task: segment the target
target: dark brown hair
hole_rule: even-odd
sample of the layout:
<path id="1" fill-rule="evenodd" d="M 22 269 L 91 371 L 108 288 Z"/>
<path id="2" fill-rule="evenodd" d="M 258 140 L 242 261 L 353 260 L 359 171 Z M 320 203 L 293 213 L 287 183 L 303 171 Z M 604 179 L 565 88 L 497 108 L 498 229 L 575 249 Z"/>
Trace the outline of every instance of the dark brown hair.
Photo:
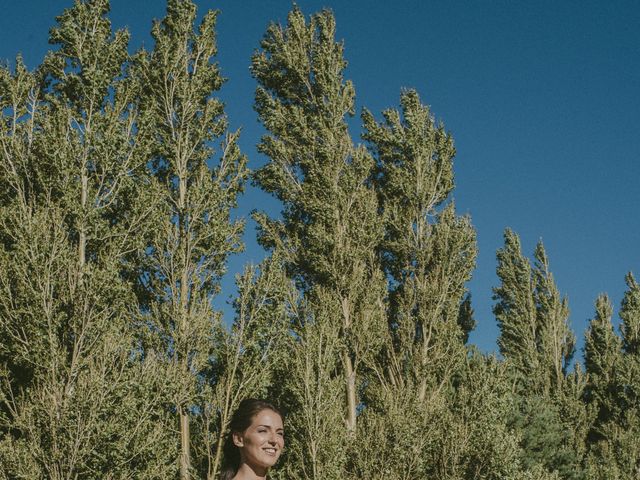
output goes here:
<path id="1" fill-rule="evenodd" d="M 229 432 L 225 440 L 223 447 L 224 458 L 220 480 L 232 480 L 239 468 L 241 459 L 239 448 L 233 443 L 233 433 L 239 433 L 243 432 L 250 427 L 254 417 L 264 410 L 270 410 L 278 414 L 284 421 L 284 417 L 280 410 L 271 403 L 267 401 L 258 399 L 249 398 L 241 401 L 238 407 L 232 416 L 229 427 Z"/>

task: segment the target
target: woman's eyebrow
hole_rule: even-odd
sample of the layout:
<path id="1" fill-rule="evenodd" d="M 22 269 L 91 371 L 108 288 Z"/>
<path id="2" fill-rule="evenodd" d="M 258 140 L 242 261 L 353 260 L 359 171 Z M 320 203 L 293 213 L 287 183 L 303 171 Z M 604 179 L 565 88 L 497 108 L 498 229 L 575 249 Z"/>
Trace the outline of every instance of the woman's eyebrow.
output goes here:
<path id="1" fill-rule="evenodd" d="M 271 429 L 275 429 L 274 428 L 279 431 L 284 431 L 284 428 L 282 427 L 274 427 L 270 425 L 264 424 L 260 424 L 256 427 L 263 427 Z"/>

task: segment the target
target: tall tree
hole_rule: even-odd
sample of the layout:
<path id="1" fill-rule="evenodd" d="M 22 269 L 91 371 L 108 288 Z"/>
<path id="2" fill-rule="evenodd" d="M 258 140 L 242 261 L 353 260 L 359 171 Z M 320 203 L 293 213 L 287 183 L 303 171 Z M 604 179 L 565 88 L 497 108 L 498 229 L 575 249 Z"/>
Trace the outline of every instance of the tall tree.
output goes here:
<path id="1" fill-rule="evenodd" d="M 141 97 L 143 108 L 142 128 L 149 134 L 153 149 L 150 167 L 157 189 L 155 220 L 157 227 L 149 239 L 143 274 L 148 301 L 148 320 L 154 339 L 146 348 L 165 357 L 167 377 L 173 388 L 171 401 L 179 422 L 180 450 L 180 478 L 187 479 L 193 476 L 191 417 L 210 393 L 202 377 L 214 352 L 214 333 L 221 320 L 221 314 L 213 309 L 212 298 L 220 291 L 220 277 L 225 272 L 227 256 L 241 248 L 242 221 L 231 220 L 230 214 L 247 173 L 245 161 L 237 146 L 238 132 L 228 133 L 222 102 L 212 95 L 221 87 L 223 79 L 213 59 L 217 52 L 215 36 L 216 12 L 208 11 L 195 29 L 196 7 L 191 0 L 168 0 L 166 17 L 153 25 L 154 50 L 138 55 L 138 73 L 145 87 Z M 213 142 L 221 141 L 219 157 L 215 162 Z"/>
<path id="2" fill-rule="evenodd" d="M 350 443 L 345 440 L 345 426 L 341 419 L 345 417 L 344 378 L 336 373 L 342 367 L 341 352 L 343 345 L 339 330 L 335 328 L 335 318 L 340 315 L 340 310 L 326 308 L 325 302 L 335 305 L 330 297 L 314 296 L 313 300 L 320 303 L 315 305 L 303 299 L 298 300 L 291 321 L 291 337 L 285 350 L 286 358 L 278 370 L 281 378 L 287 380 L 274 385 L 272 395 L 289 413 L 287 417 L 287 442 L 284 478 L 308 479 L 341 478 L 346 477 Z M 360 437 L 357 444 L 361 445 Z"/>
<path id="3" fill-rule="evenodd" d="M 622 340 L 623 342 L 622 346 L 625 354 L 632 356 L 635 359 L 640 359 L 640 286 L 635 279 L 632 273 L 628 273 L 625 278 L 627 286 L 627 290 L 624 295 L 620 311 Z"/>
<path id="4" fill-rule="evenodd" d="M 429 434 L 429 442 L 417 431 L 437 431 L 435 417 L 444 415 L 454 375 L 464 366 L 466 353 L 464 342 L 472 325 L 471 308 L 468 300 L 464 301 L 466 281 L 470 279 L 476 256 L 475 233 L 468 218 L 456 216 L 453 203 L 445 204 L 453 188 L 453 159 L 455 152 L 452 138 L 441 125 L 437 126 L 428 107 L 422 104 L 417 92 L 410 90 L 402 93 L 400 99 L 401 111 L 391 109 L 383 112 L 384 122 L 378 123 L 368 111 L 363 112 L 364 135 L 376 160 L 375 182 L 384 216 L 385 234 L 380 250 L 384 266 L 390 279 L 387 340 L 383 352 L 370 367 L 373 373 L 370 383 L 375 386 L 366 400 L 371 411 L 366 413 L 369 432 L 376 423 L 378 432 L 389 441 L 403 437 L 407 439 L 397 445 L 422 452 L 414 462 L 399 461 L 387 467 L 402 479 L 429 473 L 427 450 L 432 449 L 439 434 Z M 403 418 L 403 411 L 414 414 Z M 365 477 L 372 472 L 360 472 Z"/>
<path id="5" fill-rule="evenodd" d="M 568 323 L 569 312 L 566 299 L 561 298 L 549 268 L 548 259 L 541 241 L 537 245 L 534 254 L 534 268 L 521 251 L 519 237 L 509 229 L 504 232 L 505 245 L 497 252 L 498 263 L 497 274 L 501 281 L 500 287 L 494 288 L 494 310 L 500 329 L 498 344 L 503 355 L 513 366 L 519 377 L 520 387 L 533 388 L 538 392 L 546 394 L 559 391 L 567 372 L 567 367 L 574 353 L 575 338 Z"/>
<path id="6" fill-rule="evenodd" d="M 364 111 L 365 138 L 371 146 L 378 163 L 376 181 L 385 215 L 385 237 L 381 249 L 386 269 L 393 279 L 390 289 L 391 306 L 389 323 L 393 340 L 388 355 L 398 377 L 395 381 L 402 384 L 405 367 L 403 359 L 412 358 L 410 368 L 419 400 L 424 401 L 430 379 L 434 382 L 447 382 L 465 355 L 463 339 L 468 332 L 461 330 L 458 321 L 465 291 L 465 283 L 470 279 L 476 256 L 475 233 L 468 218 L 456 217 L 453 202 L 438 211 L 453 189 L 453 158 L 455 151 L 452 138 L 441 125 L 437 127 L 428 107 L 422 104 L 416 91 L 406 91 L 400 97 L 402 113 L 395 110 L 384 111 L 384 123 L 377 124 L 370 112 Z"/>
<path id="7" fill-rule="evenodd" d="M 318 309 L 310 318 L 314 321 L 331 322 L 331 327 L 339 332 L 340 373 L 344 383 L 344 407 L 346 432 L 355 433 L 359 393 L 363 387 L 359 375 L 363 361 L 377 349 L 384 326 L 381 304 L 384 293 L 384 279 L 377 260 L 376 248 L 382 236 L 382 226 L 378 219 L 378 201 L 370 183 L 373 161 L 364 147 L 354 145 L 348 130 L 347 116 L 353 114 L 355 93 L 351 82 L 343 80 L 345 64 L 342 44 L 335 41 L 335 21 L 329 10 L 312 15 L 308 23 L 297 6 L 290 12 L 286 27 L 271 24 L 261 43 L 261 48 L 252 58 L 252 71 L 259 84 L 256 94 L 256 110 L 267 131 L 258 148 L 270 160 L 256 172 L 256 183 L 283 202 L 282 220 L 269 220 L 263 214 L 257 217 L 262 229 L 261 243 L 266 246 L 283 245 L 288 272 L 297 281 L 309 304 Z"/>
<path id="8" fill-rule="evenodd" d="M 622 361 L 619 390 L 621 394 L 620 405 L 622 412 L 619 424 L 618 438 L 614 445 L 618 464 L 625 480 L 640 477 L 640 286 L 634 277 L 632 273 L 628 273 L 625 279 L 627 286 L 620 308 L 621 330 L 623 357 Z"/>
<path id="9" fill-rule="evenodd" d="M 585 432 L 585 412 L 581 401 L 584 384 L 583 376 L 578 372 L 568 375 L 567 368 L 574 352 L 575 339 L 568 322 L 568 307 L 566 299 L 561 298 L 549 268 L 548 258 L 541 241 L 535 246 L 533 267 L 521 251 L 519 237 L 508 228 L 504 234 L 505 246 L 497 252 L 498 263 L 497 274 L 501 281 L 500 287 L 494 289 L 494 310 L 500 329 L 498 344 L 513 376 L 517 405 L 510 426 L 522 435 L 522 462 L 528 469 L 540 467 L 550 472 L 558 472 L 562 478 L 581 478 L 582 472 L 579 467 L 584 453 L 584 442 L 578 440 Z"/>
<path id="10" fill-rule="evenodd" d="M 205 464 L 200 469 L 208 480 L 218 479 L 223 457 L 223 445 L 232 415 L 243 398 L 258 397 L 272 398 L 276 392 L 281 394 L 280 379 L 292 374 L 281 366 L 287 365 L 288 352 L 287 345 L 290 341 L 290 322 L 296 314 L 298 299 L 296 288 L 286 276 L 280 256 L 275 251 L 257 267 L 250 265 L 246 267 L 245 272 L 237 277 L 238 293 L 234 301 L 236 314 L 230 330 L 219 324 L 217 329 L 215 355 L 205 376 L 212 388 L 212 398 L 203 402 L 202 407 L 201 437 L 197 440 L 200 450 L 204 450 L 201 462 Z"/>
<path id="11" fill-rule="evenodd" d="M 589 433 L 589 451 L 588 464 L 590 477 L 596 479 L 617 478 L 626 480 L 636 478 L 640 475 L 640 376 L 640 351 L 638 347 L 638 334 L 640 322 L 640 287 L 631 273 L 626 276 L 627 289 L 624 295 L 619 313 L 621 320 L 621 337 L 615 334 L 611 325 L 611 308 L 607 301 L 599 298 L 596 307 L 596 316 L 590 324 L 585 346 L 586 367 L 589 378 L 586 400 L 595 411 L 595 417 Z"/>
<path id="12" fill-rule="evenodd" d="M 621 414 L 620 408 L 619 371 L 622 362 L 621 339 L 615 332 L 612 323 L 612 315 L 613 309 L 608 297 L 603 294 L 596 301 L 596 309 L 594 318 L 590 321 L 588 329 L 585 335 L 585 363 L 588 379 L 584 394 L 586 404 L 594 412 L 587 439 L 589 451 L 587 462 L 588 469 L 591 478 L 619 478 L 619 472 L 614 468 L 615 460 L 611 458 L 609 442 L 609 436 L 617 430 L 611 429 L 611 425 L 617 423 Z"/>
<path id="13" fill-rule="evenodd" d="M 612 323 L 612 315 L 613 309 L 608 296 L 603 294 L 599 296 L 596 302 L 596 310 L 594 318 L 590 321 L 588 329 L 585 335 L 585 365 L 588 376 L 588 381 L 585 391 L 585 399 L 587 403 L 595 406 L 597 413 L 593 429 L 590 434 L 592 443 L 602 436 L 598 432 L 599 426 L 619 416 L 621 412 L 618 402 L 617 381 L 618 370 L 621 366 L 622 357 L 620 337 L 615 333 Z"/>
<path id="14" fill-rule="evenodd" d="M 498 265 L 497 274 L 501 281 L 501 286 L 494 290 L 494 300 L 498 300 L 493 310 L 500 328 L 500 335 L 498 339 L 498 345 L 501 353 L 513 366 L 515 370 L 522 378 L 534 381 L 539 378 L 540 361 L 537 348 L 537 339 L 538 333 L 536 305 L 533 293 L 531 264 L 522 254 L 519 237 L 508 228 L 504 234 L 504 247 L 497 252 Z"/>
<path id="15" fill-rule="evenodd" d="M 145 194 L 136 187 L 144 162 L 145 145 L 136 134 L 135 82 L 126 80 L 128 34 L 122 30 L 114 34 L 107 18 L 108 0 L 78 1 L 57 18 L 57 24 L 51 31 L 50 40 L 57 48 L 32 75 L 18 58 L 14 75 L 4 68 L 1 74 L 2 127 L 0 160 L 2 245 L 0 256 L 0 359 L 4 373 L 0 390 L 2 446 L 0 450 L 0 476 L 7 478 L 93 478 L 106 470 L 115 477 L 147 478 L 166 474 L 164 452 L 168 449 L 163 432 L 157 428 L 156 399 L 149 393 L 163 384 L 136 354 L 132 323 L 137 308 L 131 285 L 126 279 L 126 257 L 141 245 L 138 233 L 145 228 L 149 212 L 136 199 Z"/>
<path id="16" fill-rule="evenodd" d="M 567 299 L 561 297 L 549 267 L 548 259 L 543 245 L 540 241 L 536 246 L 534 254 L 534 269 L 533 273 L 534 297 L 536 302 L 538 339 L 538 348 L 541 366 L 549 377 L 552 390 L 560 391 L 567 373 L 567 369 L 575 350 L 575 337 L 568 322 L 569 312 Z"/>

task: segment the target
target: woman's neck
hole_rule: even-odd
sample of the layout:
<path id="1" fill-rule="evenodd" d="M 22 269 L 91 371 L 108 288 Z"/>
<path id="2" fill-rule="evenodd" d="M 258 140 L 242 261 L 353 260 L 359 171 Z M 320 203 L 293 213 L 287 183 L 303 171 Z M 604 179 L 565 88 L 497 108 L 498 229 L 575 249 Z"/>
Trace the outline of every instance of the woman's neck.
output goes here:
<path id="1" fill-rule="evenodd" d="M 267 477 L 267 469 L 259 468 L 252 467 L 245 463 L 241 463 L 241 464 L 236 474 L 233 478 L 233 480 L 265 480 Z"/>

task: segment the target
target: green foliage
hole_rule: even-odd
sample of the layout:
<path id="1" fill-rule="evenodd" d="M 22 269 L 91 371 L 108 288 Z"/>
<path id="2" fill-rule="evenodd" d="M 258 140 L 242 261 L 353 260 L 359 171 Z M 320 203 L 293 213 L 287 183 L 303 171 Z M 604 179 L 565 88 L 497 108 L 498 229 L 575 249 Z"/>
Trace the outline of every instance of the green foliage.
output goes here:
<path id="1" fill-rule="evenodd" d="M 584 438 L 586 434 L 587 413 L 582 402 L 584 383 L 579 371 L 568 376 L 567 369 L 574 352 L 575 338 L 568 324 L 568 307 L 566 299 L 561 298 L 549 268 L 548 258 L 541 242 L 536 245 L 533 267 L 521 252 L 519 236 L 507 228 L 504 235 L 506 245 L 497 252 L 498 263 L 497 274 L 501 281 L 500 287 L 494 289 L 494 310 L 500 329 L 498 344 L 508 366 L 515 385 L 515 408 L 509 426 L 521 436 L 522 462 L 527 470 L 539 467 L 549 472 L 557 472 L 560 478 L 582 478 L 581 463 L 585 453 Z"/>
<path id="2" fill-rule="evenodd" d="M 189 479 L 194 473 L 214 475 L 220 462 L 220 452 L 212 451 L 211 439 L 221 438 L 225 425 L 211 420 L 211 399 L 221 378 L 210 374 L 217 371 L 210 366 L 212 358 L 225 356 L 225 342 L 216 338 L 215 332 L 220 331 L 221 314 L 213 309 L 211 300 L 219 291 L 228 255 L 240 250 L 243 222 L 231 220 L 230 213 L 242 188 L 247 174 L 245 157 L 241 155 L 237 143 L 239 133 L 226 133 L 227 125 L 222 102 L 212 95 L 224 82 L 213 60 L 217 52 L 215 37 L 216 12 L 206 12 L 197 30 L 195 26 L 196 6 L 192 1 L 170 0 L 167 5 L 167 16 L 153 25 L 154 50 L 136 55 L 135 77 L 141 86 L 140 99 L 141 108 L 140 129 L 151 146 L 148 166 L 153 195 L 155 225 L 146 238 L 146 248 L 140 261 L 141 297 L 148 312 L 142 320 L 148 329 L 144 351 L 162 358 L 164 373 L 171 387 L 166 408 L 175 410 L 179 418 L 180 478 Z M 213 143 L 220 141 L 219 157 L 215 162 Z M 195 448 L 196 457 L 192 459 L 192 447 L 205 443 L 205 448 Z M 231 407 L 227 398 L 226 409 Z"/>
<path id="3" fill-rule="evenodd" d="M 198 425 L 200 430 L 193 442 L 194 447 L 201 451 L 200 470 L 206 473 L 206 478 L 218 478 L 222 460 L 222 447 L 231 416 L 243 398 L 266 397 L 269 388 L 279 383 L 279 375 L 287 375 L 282 367 L 287 361 L 287 343 L 289 339 L 289 322 L 294 313 L 297 299 L 295 290 L 284 274 L 280 257 L 276 254 L 266 258 L 259 267 L 248 266 L 243 274 L 237 277 L 238 295 L 234 302 L 236 315 L 229 331 L 221 325 L 216 325 L 215 342 L 215 354 L 210 360 L 209 367 L 204 375 L 209 383 L 208 396 L 202 400 L 202 416 Z"/>
<path id="4" fill-rule="evenodd" d="M 585 392 L 585 398 L 588 403 L 594 405 L 598 410 L 595 428 L 591 433 L 592 438 L 598 436 L 597 429 L 599 424 L 605 423 L 613 418 L 619 418 L 621 413 L 618 405 L 617 378 L 622 359 L 620 338 L 615 334 L 611 319 L 613 310 L 607 295 L 600 295 L 596 302 L 596 315 L 591 321 L 585 337 L 585 364 L 589 377 Z"/>
<path id="5" fill-rule="evenodd" d="M 585 358 L 589 380 L 585 393 L 585 400 L 594 411 L 594 418 L 589 433 L 589 454 L 587 460 L 587 470 L 589 478 L 598 479 L 604 478 L 629 479 L 636 478 L 640 472 L 639 440 L 640 436 L 640 403 L 638 393 L 640 389 L 640 353 L 637 347 L 637 334 L 640 321 L 640 288 L 631 273 L 626 276 L 627 290 L 624 295 L 619 315 L 622 321 L 620 326 L 621 336 L 616 335 L 611 322 L 612 308 L 606 295 L 599 297 L 596 303 L 596 314 L 590 324 L 585 343 Z"/>
<path id="6" fill-rule="evenodd" d="M 271 24 L 252 60 L 252 71 L 258 82 L 255 107 L 267 131 L 257 149 L 270 159 L 255 175 L 256 184 L 283 201 L 282 220 L 271 220 L 262 215 L 255 216 L 261 228 L 260 242 L 268 248 L 280 248 L 290 276 L 299 284 L 307 308 L 314 309 L 307 317 L 310 322 L 330 322 L 325 326 L 298 330 L 301 344 L 317 345 L 316 340 L 306 339 L 303 335 L 316 335 L 328 328 L 338 332 L 340 342 L 331 351 L 337 358 L 315 366 L 331 369 L 318 375 L 322 382 L 315 385 L 320 396 L 327 375 L 342 377 L 345 391 L 336 395 L 344 397 L 346 429 L 341 440 L 344 444 L 355 431 L 359 393 L 364 385 L 359 374 L 362 366 L 378 349 L 385 323 L 381 306 L 384 295 L 384 278 L 375 252 L 384 232 L 379 221 L 377 195 L 370 183 L 374 162 L 364 147 L 354 145 L 348 130 L 346 116 L 352 114 L 355 95 L 352 83 L 343 80 L 342 72 L 346 65 L 342 45 L 334 40 L 336 22 L 328 10 L 312 15 L 308 23 L 300 10 L 294 7 L 285 27 Z M 299 398 L 300 416 L 315 415 L 304 410 L 314 407 L 307 395 Z M 302 465 L 306 475 L 320 475 L 321 470 Z M 315 434 L 310 430 L 299 434 L 301 439 Z"/>
<path id="7" fill-rule="evenodd" d="M 572 446 L 572 437 L 574 433 L 566 424 L 557 405 L 549 401 L 544 397 L 529 396 L 522 399 L 511 425 L 514 430 L 522 432 L 521 445 L 523 450 L 522 461 L 524 467 L 528 470 L 538 465 L 543 467 L 552 472 L 557 471 L 561 478 L 581 478 L 579 469 L 579 460 Z"/>
<path id="8" fill-rule="evenodd" d="M 511 391 L 506 366 L 490 356 L 484 356 L 472 350 L 465 364 L 465 368 L 456 379 L 456 389 L 452 397 L 453 402 L 447 423 L 443 428 L 443 445 L 432 453 L 433 459 L 430 463 L 436 466 L 432 475 L 442 478 L 499 479 L 518 478 L 524 473 L 519 457 L 518 435 L 510 430 L 506 422 L 514 400 Z"/>
<path id="9" fill-rule="evenodd" d="M 278 370 L 282 380 L 274 385 L 275 390 L 272 394 L 289 413 L 287 417 L 287 454 L 284 460 L 284 478 L 318 479 L 327 478 L 339 478 L 345 474 L 349 442 L 345 436 L 344 379 L 335 373 L 341 368 L 340 360 L 344 342 L 332 321 L 332 315 L 339 315 L 339 311 L 333 311 L 300 300 L 293 312 L 291 328 L 293 336 L 289 341 L 285 350 L 286 358 Z M 320 294 L 315 297 L 321 303 L 324 297 Z"/>
<path id="10" fill-rule="evenodd" d="M 436 127 L 428 107 L 422 104 L 415 90 L 402 93 L 400 101 L 402 113 L 390 109 L 383 113 L 385 121 L 378 125 L 368 111 L 363 112 L 365 131 L 364 137 L 369 143 L 377 161 L 376 183 L 385 217 L 385 236 L 380 248 L 386 269 L 395 281 L 390 290 L 390 326 L 394 353 L 388 353 L 398 358 L 398 375 L 404 375 L 403 370 L 409 367 L 420 386 L 420 398 L 425 399 L 428 377 L 434 375 L 433 382 L 446 382 L 465 354 L 462 340 L 469 330 L 461 331 L 458 322 L 466 283 L 470 278 L 476 257 L 475 234 L 468 218 L 456 217 L 453 204 L 448 205 L 439 212 L 435 209 L 445 201 L 453 186 L 452 159 L 455 152 L 451 136 L 445 132 L 443 126 Z M 400 366 L 402 357 L 408 358 L 411 365 Z"/>
<path id="11" fill-rule="evenodd" d="M 504 247 L 497 252 L 498 265 L 497 274 L 501 282 L 501 286 L 494 289 L 494 300 L 498 300 L 493 310 L 500 328 L 500 335 L 498 339 L 498 344 L 501 354 L 512 363 L 515 369 L 523 378 L 535 381 L 540 378 L 538 374 L 540 369 L 537 337 L 538 333 L 537 314 L 533 292 L 531 264 L 521 253 L 520 238 L 508 228 L 504 234 Z"/>
<path id="12" fill-rule="evenodd" d="M 0 400 L 1 476 L 12 478 L 94 478 L 108 471 L 113 478 L 158 478 L 168 473 L 165 454 L 172 451 L 165 432 L 155 423 L 162 414 L 154 394 L 164 388 L 152 365 L 137 358 L 131 320 L 137 304 L 126 275 L 126 257 L 142 245 L 136 234 L 148 224 L 148 212 L 134 203 L 134 199 L 144 196 L 137 181 L 144 164 L 144 148 L 131 130 L 137 117 L 132 84 L 121 77 L 127 66 L 127 35 L 123 32 L 111 33 L 107 1 L 78 2 L 59 17 L 49 40 L 58 47 L 35 73 L 28 73 L 19 58 L 14 73 L 2 70 L 3 129 L 1 136 L 2 203 L 0 209 L 2 229 L 0 323 L 0 359 L 2 371 Z"/>
<path id="13" fill-rule="evenodd" d="M 497 273 L 502 285 L 494 290 L 494 300 L 498 300 L 493 309 L 501 331 L 498 341 L 501 353 L 510 362 L 518 376 L 520 385 L 524 388 L 532 388 L 537 392 L 547 394 L 560 391 L 567 371 L 567 367 L 574 353 L 575 338 L 568 324 L 568 305 L 566 299 L 561 298 L 549 268 L 548 260 L 541 241 L 537 245 L 534 254 L 535 263 L 532 267 L 527 258 L 522 255 L 519 237 L 508 228 L 504 232 L 505 246 L 497 252 L 498 264 Z"/>
<path id="14" fill-rule="evenodd" d="M 269 473 L 273 479 L 485 479 L 490 480 L 635 479 L 640 475 L 640 286 L 630 273 L 620 311 L 620 336 L 614 330 L 609 297 L 600 295 L 585 338 L 585 374 L 579 364 L 569 371 L 576 341 L 569 327 L 567 300 L 559 295 L 542 242 L 536 246 L 532 262 L 522 254 L 518 236 L 507 228 L 504 247 L 497 251 L 499 286 L 494 289 L 494 312 L 501 332 L 498 342 L 503 359 L 481 354 L 467 342 L 475 323 L 468 283 L 478 254 L 471 219 L 457 215 L 452 201 L 454 140 L 412 89 L 401 92 L 399 108 L 385 110 L 379 122 L 366 108 L 362 114 L 364 146 L 353 141 L 348 122 L 355 113 L 355 87 L 343 77 L 346 64 L 332 13 L 324 10 L 307 18 L 294 6 L 284 26 L 270 24 L 250 67 L 258 83 L 254 105 L 266 131 L 257 148 L 268 160 L 253 176 L 254 183 L 283 202 L 280 218 L 256 212 L 260 243 L 270 251 L 267 259 L 238 276 L 233 319 L 225 323 L 213 305 L 230 255 L 242 249 L 243 221 L 231 215 L 249 173 L 238 146 L 239 132 L 229 132 L 222 102 L 215 95 L 224 81 L 216 62 L 216 11 L 198 18 L 193 0 L 168 0 L 166 17 L 152 25 L 153 49 L 128 55 L 128 32 L 111 30 L 108 0 L 78 0 L 58 17 L 49 37 L 54 49 L 32 73 L 18 56 L 14 68 L 0 67 L 0 479 L 108 479 L 218 478 L 231 415 L 244 397 L 272 398 L 286 413 L 287 447 L 281 464 Z"/>
<path id="15" fill-rule="evenodd" d="M 455 152 L 452 139 L 441 124 L 437 128 L 428 107 L 422 104 L 416 92 L 410 90 L 400 94 L 401 111 L 389 110 L 383 112 L 384 121 L 378 124 L 368 110 L 363 113 L 364 135 L 376 160 L 376 171 L 374 180 L 383 213 L 385 235 L 379 247 L 382 262 L 390 278 L 386 341 L 379 356 L 369 366 L 370 385 L 365 400 L 368 408 L 363 414 L 364 427 L 360 438 L 372 443 L 356 453 L 358 478 L 411 478 L 434 475 L 444 479 L 462 469 L 460 456 L 448 451 L 458 440 L 453 432 L 461 427 L 460 420 L 448 407 L 456 394 L 454 379 L 464 368 L 466 354 L 465 343 L 473 323 L 470 297 L 465 296 L 465 282 L 470 279 L 476 256 L 475 233 L 468 218 L 456 217 L 453 203 L 444 204 L 453 187 L 452 160 Z M 376 445 L 383 445 L 388 457 L 375 458 Z"/>

